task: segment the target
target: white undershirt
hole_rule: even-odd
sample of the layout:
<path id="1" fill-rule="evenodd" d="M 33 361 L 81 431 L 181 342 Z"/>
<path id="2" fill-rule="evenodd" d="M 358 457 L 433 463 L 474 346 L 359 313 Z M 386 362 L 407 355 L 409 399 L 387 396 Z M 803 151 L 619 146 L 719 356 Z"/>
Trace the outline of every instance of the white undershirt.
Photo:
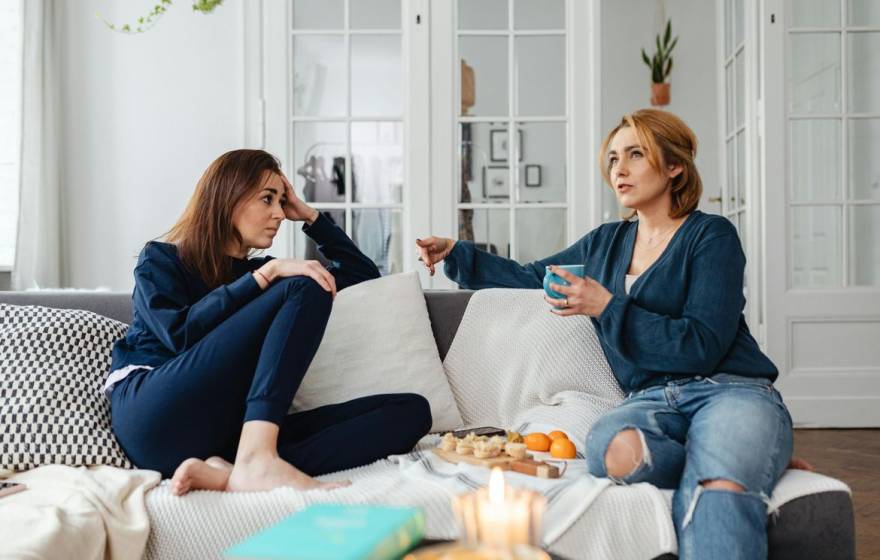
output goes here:
<path id="1" fill-rule="evenodd" d="M 640 275 L 633 275 L 627 274 L 625 278 L 625 293 L 629 294 L 632 286 L 637 279 L 638 279 Z"/>

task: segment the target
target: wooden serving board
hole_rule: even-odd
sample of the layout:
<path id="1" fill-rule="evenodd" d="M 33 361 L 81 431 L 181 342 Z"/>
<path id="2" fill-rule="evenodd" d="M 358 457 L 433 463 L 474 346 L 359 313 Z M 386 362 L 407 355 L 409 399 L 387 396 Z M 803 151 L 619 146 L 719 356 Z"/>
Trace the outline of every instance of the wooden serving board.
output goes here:
<path id="1" fill-rule="evenodd" d="M 471 454 L 465 455 L 461 455 L 453 451 L 446 451 L 438 447 L 431 450 L 442 459 L 453 464 L 457 464 L 462 462 L 478 466 L 489 468 L 498 467 L 503 470 L 510 470 L 510 463 L 517 460 L 505 453 L 493 458 L 486 458 L 484 459 L 478 458 Z M 525 457 L 527 459 L 534 457 L 528 452 Z"/>

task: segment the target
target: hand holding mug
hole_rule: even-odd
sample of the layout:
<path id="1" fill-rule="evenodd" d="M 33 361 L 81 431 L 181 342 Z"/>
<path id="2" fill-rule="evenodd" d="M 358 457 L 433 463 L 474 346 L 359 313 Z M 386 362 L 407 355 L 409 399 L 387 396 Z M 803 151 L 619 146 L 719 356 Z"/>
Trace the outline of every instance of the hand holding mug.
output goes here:
<path id="1" fill-rule="evenodd" d="M 543 296 L 546 301 L 555 307 L 550 311 L 560 316 L 581 315 L 597 317 L 603 312 L 608 303 L 612 298 L 612 294 L 600 283 L 589 277 L 580 277 L 561 267 L 552 265 L 546 268 L 548 273 L 545 277 L 545 291 L 548 295 Z M 553 274 L 566 281 L 567 285 L 556 282 Z"/>

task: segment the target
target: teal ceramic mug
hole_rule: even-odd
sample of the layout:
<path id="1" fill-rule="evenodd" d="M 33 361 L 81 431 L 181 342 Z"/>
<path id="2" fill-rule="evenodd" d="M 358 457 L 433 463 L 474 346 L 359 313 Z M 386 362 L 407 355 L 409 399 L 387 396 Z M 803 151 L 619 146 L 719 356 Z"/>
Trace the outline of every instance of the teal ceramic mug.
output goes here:
<path id="1" fill-rule="evenodd" d="M 543 287 L 546 294 L 550 297 L 556 299 L 564 299 L 566 296 L 551 289 L 549 284 L 553 283 L 561 285 L 569 285 L 569 282 L 551 271 L 549 265 L 546 269 L 545 276 L 543 282 Z M 585 265 L 555 265 L 557 268 L 562 269 L 578 277 L 583 278 L 585 273 Z"/>

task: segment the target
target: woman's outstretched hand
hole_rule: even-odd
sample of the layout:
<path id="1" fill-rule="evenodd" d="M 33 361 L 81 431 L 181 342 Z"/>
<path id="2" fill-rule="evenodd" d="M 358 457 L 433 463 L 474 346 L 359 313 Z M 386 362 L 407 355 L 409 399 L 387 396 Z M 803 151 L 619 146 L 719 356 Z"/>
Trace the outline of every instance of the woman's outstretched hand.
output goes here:
<path id="1" fill-rule="evenodd" d="M 455 242 L 453 239 L 432 236 L 425 239 L 417 239 L 416 244 L 420 255 L 420 259 L 429 270 L 432 277 L 435 272 L 435 264 L 445 259 L 453 249 Z"/>
<path id="2" fill-rule="evenodd" d="M 284 174 L 280 174 L 285 187 L 284 197 L 286 198 L 286 203 L 283 208 L 284 212 L 286 218 L 293 221 L 304 221 L 311 225 L 318 217 L 319 212 L 297 197 L 291 184 Z"/>
<path id="3" fill-rule="evenodd" d="M 551 309 L 551 312 L 561 316 L 578 315 L 584 315 L 597 318 L 604 310 L 608 303 L 612 298 L 612 294 L 600 283 L 589 277 L 580 278 L 561 268 L 551 266 L 550 270 L 571 284 L 567 286 L 551 283 L 549 288 L 564 295 L 563 299 L 555 299 L 545 295 L 544 300 L 559 309 Z"/>

